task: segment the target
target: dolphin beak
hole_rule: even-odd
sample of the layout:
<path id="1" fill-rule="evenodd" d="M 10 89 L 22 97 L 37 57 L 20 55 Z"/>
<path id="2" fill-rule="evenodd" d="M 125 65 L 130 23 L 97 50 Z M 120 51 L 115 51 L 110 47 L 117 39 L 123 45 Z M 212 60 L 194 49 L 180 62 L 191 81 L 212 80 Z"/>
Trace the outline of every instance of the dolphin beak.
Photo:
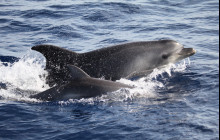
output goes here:
<path id="1" fill-rule="evenodd" d="M 196 52 L 196 50 L 192 48 L 183 48 L 178 54 L 183 57 L 188 57 L 194 55 Z"/>

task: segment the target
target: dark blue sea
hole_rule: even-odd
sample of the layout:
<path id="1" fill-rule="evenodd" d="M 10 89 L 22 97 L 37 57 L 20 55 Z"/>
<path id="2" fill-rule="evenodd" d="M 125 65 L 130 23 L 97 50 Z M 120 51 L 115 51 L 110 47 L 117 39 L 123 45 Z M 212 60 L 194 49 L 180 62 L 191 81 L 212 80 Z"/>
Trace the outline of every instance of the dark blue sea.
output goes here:
<path id="1" fill-rule="evenodd" d="M 9 0 L 0 0 L 0 140 L 88 140 L 187 140 L 219 140 L 219 0 L 153 0 L 149 1 L 139 0 L 126 0 L 122 1 L 110 0 L 95 0 L 91 1 L 85 0 L 21 0 L 17 1 Z M 171 39 L 179 42 L 187 48 L 193 48 L 198 51 L 195 55 L 178 63 L 169 65 L 162 69 L 156 69 L 149 75 L 136 80 L 122 79 L 118 81 L 127 84 L 136 85 L 136 88 L 128 90 L 121 90 L 98 97 L 86 99 L 51 102 L 44 102 L 29 98 L 30 95 L 36 94 L 49 88 L 45 81 L 47 73 L 44 69 L 46 60 L 40 53 L 31 50 L 32 46 L 40 44 L 51 44 L 80 53 L 127 42 L 160 40 L 161 39 Z"/>

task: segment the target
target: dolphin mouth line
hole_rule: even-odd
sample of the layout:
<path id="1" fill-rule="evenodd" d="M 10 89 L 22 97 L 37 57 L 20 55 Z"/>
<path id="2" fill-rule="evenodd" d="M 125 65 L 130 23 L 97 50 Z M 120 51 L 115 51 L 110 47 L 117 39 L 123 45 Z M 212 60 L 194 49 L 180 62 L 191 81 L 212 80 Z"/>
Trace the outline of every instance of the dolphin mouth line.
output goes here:
<path id="1" fill-rule="evenodd" d="M 187 57 L 194 55 L 196 52 L 196 50 L 192 48 L 184 48 L 178 53 L 180 56 Z"/>

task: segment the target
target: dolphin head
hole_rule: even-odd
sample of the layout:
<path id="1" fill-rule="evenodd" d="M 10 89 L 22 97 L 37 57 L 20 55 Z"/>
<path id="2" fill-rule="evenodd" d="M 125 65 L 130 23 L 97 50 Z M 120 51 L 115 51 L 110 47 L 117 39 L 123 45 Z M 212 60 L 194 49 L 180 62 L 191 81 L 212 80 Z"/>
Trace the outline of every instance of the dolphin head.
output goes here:
<path id="1" fill-rule="evenodd" d="M 184 46 L 179 43 L 175 41 L 169 40 L 165 41 L 163 42 L 165 42 L 160 54 L 159 55 L 159 56 L 161 60 L 160 62 L 163 63 L 160 65 L 164 65 L 170 63 L 175 63 L 186 58 L 191 56 L 195 54 L 196 52 L 196 50 L 192 48 L 184 48 Z"/>
<path id="2" fill-rule="evenodd" d="M 179 61 L 195 54 L 196 52 L 197 51 L 192 48 L 184 48 L 184 46 L 177 42 L 172 40 L 162 40 L 158 41 L 155 41 L 150 43 L 150 46 L 149 44 L 145 46 L 145 50 L 146 48 L 144 55 L 145 59 L 138 59 L 138 62 L 141 64 L 145 64 L 145 69 L 152 69 L 169 64 L 170 63 L 175 63 Z"/>

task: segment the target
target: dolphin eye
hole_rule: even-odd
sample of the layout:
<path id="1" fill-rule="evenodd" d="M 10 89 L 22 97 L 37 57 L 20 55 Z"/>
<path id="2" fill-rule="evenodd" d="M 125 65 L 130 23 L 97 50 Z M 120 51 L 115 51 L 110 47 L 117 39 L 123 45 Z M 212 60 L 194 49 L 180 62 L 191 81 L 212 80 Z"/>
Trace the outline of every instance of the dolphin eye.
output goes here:
<path id="1" fill-rule="evenodd" d="M 169 56 L 167 54 L 163 54 L 162 57 L 163 59 L 167 59 Z"/>

